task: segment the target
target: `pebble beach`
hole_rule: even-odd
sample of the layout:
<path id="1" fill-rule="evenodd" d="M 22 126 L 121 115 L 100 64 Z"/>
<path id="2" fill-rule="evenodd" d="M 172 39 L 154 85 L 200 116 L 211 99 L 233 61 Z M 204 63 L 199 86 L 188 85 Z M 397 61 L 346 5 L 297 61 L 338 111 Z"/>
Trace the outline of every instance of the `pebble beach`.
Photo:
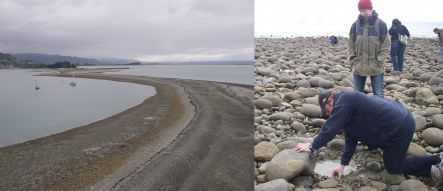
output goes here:
<path id="1" fill-rule="evenodd" d="M 320 107 L 317 102 L 319 92 L 330 89 L 351 90 L 353 82 L 351 69 L 347 60 L 347 38 L 339 37 L 338 45 L 331 45 L 328 37 L 297 37 L 293 38 L 256 38 L 255 56 L 254 137 L 255 191 L 304 190 L 381 190 L 439 190 L 428 178 L 388 174 L 383 166 L 382 153 L 380 149 L 369 151 L 365 145 L 359 144 L 350 164 L 345 171 L 345 177 L 339 180 L 332 178 L 332 169 L 338 165 L 344 146 L 344 136 L 340 132 L 333 140 L 313 154 L 296 152 L 294 148 L 298 143 L 311 142 L 326 121 L 320 117 Z M 385 59 L 384 93 L 386 99 L 396 99 L 402 101 L 413 114 L 416 125 L 416 131 L 407 154 L 418 156 L 443 152 L 443 116 L 442 112 L 443 98 L 443 65 L 439 63 L 438 43 L 436 38 L 413 38 L 406 48 L 403 72 L 393 71 L 390 58 Z M 371 96 L 372 92 L 369 78 L 363 91 Z"/>

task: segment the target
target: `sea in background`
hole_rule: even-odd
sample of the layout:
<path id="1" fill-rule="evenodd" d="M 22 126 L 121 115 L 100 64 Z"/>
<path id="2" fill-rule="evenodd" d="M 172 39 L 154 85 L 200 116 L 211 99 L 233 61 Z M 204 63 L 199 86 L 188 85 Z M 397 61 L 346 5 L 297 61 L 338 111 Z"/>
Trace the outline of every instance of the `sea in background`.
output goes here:
<path id="1" fill-rule="evenodd" d="M 30 140 L 67 130 L 76 127 L 88 124 L 121 112 L 138 104 L 149 97 L 155 95 L 155 88 L 153 87 L 135 84 L 102 80 L 81 79 L 77 78 L 75 80 L 78 86 L 73 87 L 69 85 L 73 78 L 48 77 L 40 76 L 31 76 L 35 73 L 30 70 L 12 69 L 1 69 L 0 74 L 0 147 Z M 40 89 L 35 90 L 36 81 Z"/>
<path id="2" fill-rule="evenodd" d="M 129 67 L 129 69 L 124 69 L 114 72 L 108 72 L 113 74 L 136 75 L 158 77 L 201 80 L 210 81 L 225 82 L 241 84 L 247 84 L 252 85 L 254 81 L 254 65 L 196 65 L 188 64 L 184 65 L 174 64 L 168 65 L 140 65 L 124 66 L 125 67 Z M 122 66 L 81 66 L 81 68 L 85 68 L 122 67 Z"/>
<path id="3" fill-rule="evenodd" d="M 327 23 L 307 23 L 300 21 L 300 23 L 295 22 L 290 24 L 287 28 L 283 29 L 275 28 L 270 28 L 269 31 L 264 31 L 260 34 L 256 34 L 256 37 L 272 37 L 276 38 L 287 37 L 310 37 L 329 36 L 333 35 L 337 36 L 348 37 L 349 31 L 352 23 L 345 23 L 339 22 L 338 24 L 334 25 Z M 443 22 L 402 22 L 408 29 L 412 37 L 437 38 L 437 35 L 433 31 L 434 28 L 443 28 Z M 392 26 L 391 21 L 385 21 L 387 25 L 388 29 Z"/>

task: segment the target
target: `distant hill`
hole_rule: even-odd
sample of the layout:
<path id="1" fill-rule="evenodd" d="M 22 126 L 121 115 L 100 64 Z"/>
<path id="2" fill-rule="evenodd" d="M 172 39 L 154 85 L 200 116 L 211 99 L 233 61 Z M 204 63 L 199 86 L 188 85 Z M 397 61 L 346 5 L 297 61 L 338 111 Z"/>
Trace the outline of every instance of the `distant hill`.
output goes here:
<path id="1" fill-rule="evenodd" d="M 60 62 L 67 61 L 74 64 L 82 64 L 80 65 L 89 64 L 95 65 L 102 64 L 127 64 L 135 62 L 139 62 L 136 60 L 127 59 L 109 58 L 100 59 L 88 58 L 84 58 L 72 56 L 54 55 L 45 54 L 27 53 L 18 53 L 14 54 L 10 54 L 20 60 L 31 60 L 31 61 L 40 63 L 45 64 L 53 64 L 56 62 Z"/>
<path id="2" fill-rule="evenodd" d="M 18 64 L 15 57 L 11 56 L 10 54 L 2 53 L 0 51 L 0 68 L 12 68 L 17 67 Z"/>

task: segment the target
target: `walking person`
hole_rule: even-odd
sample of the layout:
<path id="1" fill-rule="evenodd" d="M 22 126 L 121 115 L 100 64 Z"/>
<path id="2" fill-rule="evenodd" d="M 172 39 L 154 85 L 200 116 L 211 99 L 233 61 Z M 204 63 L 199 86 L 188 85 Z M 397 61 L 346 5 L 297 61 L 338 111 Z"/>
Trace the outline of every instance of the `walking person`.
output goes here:
<path id="1" fill-rule="evenodd" d="M 369 96 L 357 91 L 341 92 L 335 91 L 325 91 L 320 94 L 318 100 L 321 107 L 321 113 L 327 120 L 320 132 L 315 138 L 312 143 L 301 143 L 296 146 L 295 150 L 299 151 L 312 152 L 319 149 L 324 146 L 335 137 L 340 130 L 344 130 L 345 140 L 345 145 L 340 164 L 334 171 L 334 175 L 339 179 L 342 177 L 345 166 L 349 164 L 359 142 L 367 145 L 369 150 L 380 148 L 383 150 L 383 160 L 386 171 L 391 174 L 407 174 L 417 176 L 431 177 L 436 185 L 441 184 L 443 171 L 441 167 L 442 163 L 442 154 L 434 155 L 417 156 L 407 155 L 407 151 L 412 140 L 413 135 L 415 131 L 415 122 L 411 113 L 401 102 L 389 100 L 375 96 Z"/>
<path id="2" fill-rule="evenodd" d="M 401 21 L 397 19 L 393 19 L 391 28 L 389 30 L 389 34 L 391 37 L 391 48 L 390 52 L 391 60 L 393 64 L 393 71 L 397 71 L 401 72 L 403 71 L 404 55 L 406 47 L 406 42 L 411 40 L 410 39 L 410 34 L 407 28 L 403 25 L 402 25 Z M 403 37 L 407 36 L 407 41 L 401 37 Z"/>
<path id="3" fill-rule="evenodd" d="M 439 63 L 442 64 L 443 64 L 443 29 L 434 28 L 433 32 L 438 35 L 439 41 L 438 46 L 439 44 L 440 50 L 440 58 Z"/>
<path id="4" fill-rule="evenodd" d="M 363 92 L 366 79 L 370 75 L 373 94 L 380 97 L 384 97 L 383 88 L 384 66 L 384 61 L 389 55 L 390 42 L 387 27 L 385 22 L 378 18 L 378 14 L 374 11 L 370 0 L 359 0 L 358 7 L 360 13 L 357 20 L 353 23 L 349 34 L 348 47 L 348 58 L 351 65 L 351 70 L 353 71 L 354 85 L 354 90 Z"/>

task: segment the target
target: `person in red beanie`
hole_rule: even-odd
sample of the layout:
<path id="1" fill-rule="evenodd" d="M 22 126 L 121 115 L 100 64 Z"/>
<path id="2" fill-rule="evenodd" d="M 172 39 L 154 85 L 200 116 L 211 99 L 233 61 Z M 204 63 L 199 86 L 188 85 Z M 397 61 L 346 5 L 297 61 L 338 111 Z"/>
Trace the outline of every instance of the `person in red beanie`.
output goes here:
<path id="1" fill-rule="evenodd" d="M 357 91 L 363 92 L 366 79 L 370 75 L 373 94 L 380 97 L 384 97 L 383 88 L 384 64 L 384 60 L 389 56 L 390 50 L 390 41 L 386 23 L 379 19 L 377 14 L 374 10 L 370 0 L 360 0 L 358 4 L 358 9 L 360 13 L 357 20 L 352 24 L 348 41 L 348 59 L 351 65 L 351 69 L 353 72 L 354 84 L 353 88 Z"/>

